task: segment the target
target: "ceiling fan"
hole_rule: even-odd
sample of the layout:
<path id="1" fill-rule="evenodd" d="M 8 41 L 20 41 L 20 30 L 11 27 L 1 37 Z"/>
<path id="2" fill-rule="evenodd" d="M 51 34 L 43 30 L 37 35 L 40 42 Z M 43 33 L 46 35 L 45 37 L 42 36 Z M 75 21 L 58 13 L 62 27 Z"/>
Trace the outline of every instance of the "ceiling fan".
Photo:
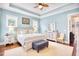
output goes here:
<path id="1" fill-rule="evenodd" d="M 49 7 L 48 4 L 44 3 L 38 3 L 37 6 L 33 7 L 36 8 L 40 8 L 38 9 L 43 10 L 45 8 Z"/>

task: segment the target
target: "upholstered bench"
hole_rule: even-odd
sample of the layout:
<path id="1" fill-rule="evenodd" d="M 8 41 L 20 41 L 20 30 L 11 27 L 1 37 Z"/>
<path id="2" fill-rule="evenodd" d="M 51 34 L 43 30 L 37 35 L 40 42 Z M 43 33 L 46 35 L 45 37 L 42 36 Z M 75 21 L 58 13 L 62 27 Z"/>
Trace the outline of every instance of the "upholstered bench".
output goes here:
<path id="1" fill-rule="evenodd" d="M 32 42 L 32 47 L 35 51 L 36 49 L 39 54 L 39 50 L 44 49 L 42 48 L 48 47 L 48 41 L 46 40 L 40 40 Z"/>

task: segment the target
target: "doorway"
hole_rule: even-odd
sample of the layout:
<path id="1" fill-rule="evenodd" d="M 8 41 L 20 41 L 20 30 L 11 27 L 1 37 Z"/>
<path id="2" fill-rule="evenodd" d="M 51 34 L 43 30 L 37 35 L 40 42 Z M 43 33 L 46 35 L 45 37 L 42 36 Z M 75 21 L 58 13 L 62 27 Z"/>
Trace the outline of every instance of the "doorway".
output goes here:
<path id="1" fill-rule="evenodd" d="M 74 35 L 74 41 L 73 39 L 74 42 L 70 44 L 74 44 L 72 45 L 74 46 L 76 51 L 75 51 L 77 56 L 78 54 L 79 56 L 79 45 L 78 47 L 79 43 L 79 13 L 75 14 L 73 14 L 69 16 L 69 35 L 71 31 Z M 71 41 L 70 38 L 69 40 Z"/>

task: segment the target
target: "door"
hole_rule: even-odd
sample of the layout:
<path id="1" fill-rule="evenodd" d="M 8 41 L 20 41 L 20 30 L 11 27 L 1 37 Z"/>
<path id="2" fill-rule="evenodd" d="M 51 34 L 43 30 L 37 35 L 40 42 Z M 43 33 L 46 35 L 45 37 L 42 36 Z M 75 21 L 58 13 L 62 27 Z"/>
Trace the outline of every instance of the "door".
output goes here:
<path id="1" fill-rule="evenodd" d="M 69 21 L 70 25 L 69 23 L 70 27 L 69 25 L 70 29 L 70 31 L 72 31 L 75 36 L 74 35 L 75 41 L 74 39 L 74 44 L 76 47 L 76 55 L 79 55 L 79 14 L 74 14 L 76 15 L 72 15 Z"/>

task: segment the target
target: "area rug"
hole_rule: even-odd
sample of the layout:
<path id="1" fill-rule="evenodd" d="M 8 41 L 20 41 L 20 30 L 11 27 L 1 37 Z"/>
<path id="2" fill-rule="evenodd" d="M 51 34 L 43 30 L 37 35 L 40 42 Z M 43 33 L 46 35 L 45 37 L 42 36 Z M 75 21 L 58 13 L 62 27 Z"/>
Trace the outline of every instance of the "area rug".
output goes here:
<path id="1" fill-rule="evenodd" d="M 16 47 L 18 48 L 8 49 L 10 50 L 6 50 L 5 49 L 4 56 L 26 56 L 26 51 L 21 47 Z"/>
<path id="2" fill-rule="evenodd" d="M 39 51 L 39 53 L 36 52 L 38 51 L 31 49 L 27 51 L 25 51 L 25 49 L 21 47 L 13 48 L 15 49 L 6 50 L 4 54 L 4 56 L 72 56 L 73 48 L 73 47 L 61 44 L 53 42 L 49 42 L 49 47 L 47 48 L 45 48 Z"/>

